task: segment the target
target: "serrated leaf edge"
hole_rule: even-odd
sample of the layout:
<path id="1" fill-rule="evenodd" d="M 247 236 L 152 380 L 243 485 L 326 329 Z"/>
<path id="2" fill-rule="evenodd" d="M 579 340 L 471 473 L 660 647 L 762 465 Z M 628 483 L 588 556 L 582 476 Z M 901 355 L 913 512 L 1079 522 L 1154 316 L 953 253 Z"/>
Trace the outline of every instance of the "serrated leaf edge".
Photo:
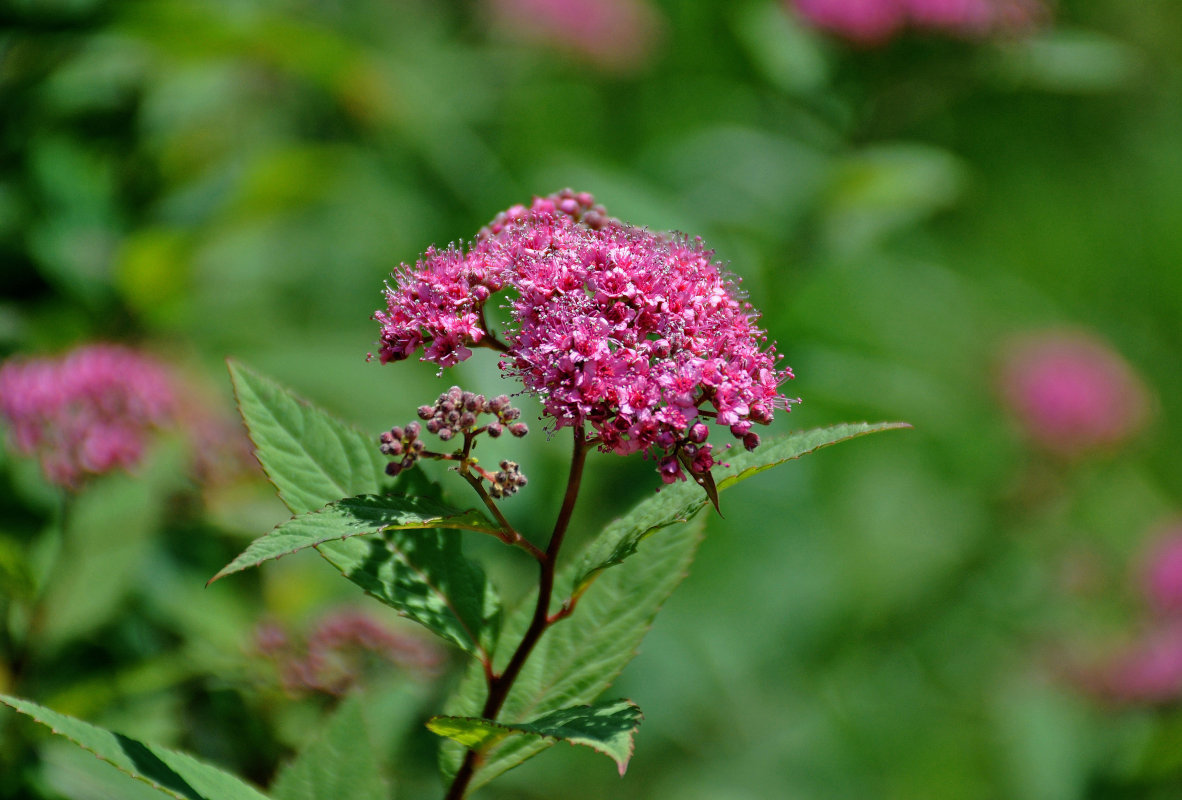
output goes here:
<path id="1" fill-rule="evenodd" d="M 283 491 L 263 462 L 258 457 L 259 444 L 254 430 L 242 412 L 242 391 L 238 371 L 247 373 L 252 377 L 271 385 L 294 400 L 300 405 L 329 419 L 346 429 L 362 437 L 367 435 L 358 428 L 324 411 L 311 402 L 274 380 L 256 371 L 237 359 L 227 358 L 226 363 L 230 375 L 236 406 L 253 448 L 253 454 L 280 499 L 292 513 L 297 513 Z M 348 491 L 338 483 L 334 477 L 320 468 L 319 463 L 312 459 L 311 463 L 315 464 L 317 469 L 329 482 L 340 490 L 342 498 L 349 496 Z"/>

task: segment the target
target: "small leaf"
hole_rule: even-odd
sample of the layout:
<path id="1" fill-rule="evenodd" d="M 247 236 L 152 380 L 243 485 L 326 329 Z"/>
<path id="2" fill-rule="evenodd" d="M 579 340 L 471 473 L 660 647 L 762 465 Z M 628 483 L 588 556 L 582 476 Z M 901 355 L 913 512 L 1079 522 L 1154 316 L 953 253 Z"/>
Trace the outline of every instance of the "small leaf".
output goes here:
<path id="1" fill-rule="evenodd" d="M 146 744 L 25 700 L 0 694 L 0 701 L 17 711 L 30 717 L 134 778 L 145 782 L 177 800 L 267 800 L 265 796 L 233 775 L 186 754 L 150 744 Z"/>
<path id="2" fill-rule="evenodd" d="M 690 519 L 705 503 L 701 490 L 687 483 L 680 483 L 665 488 L 659 493 L 641 503 L 628 514 L 610 524 L 588 549 L 581 562 L 581 574 L 571 590 L 575 598 L 582 593 L 602 570 L 618 565 L 635 553 L 640 542 L 659 529 Z M 716 494 L 765 470 L 810 453 L 829 445 L 874 432 L 911 427 L 905 423 L 852 423 L 793 433 L 785 437 L 766 442 L 754 451 L 738 454 L 731 458 L 729 467 L 714 467 L 716 492 L 708 497 L 717 505 Z"/>
<path id="3" fill-rule="evenodd" d="M 481 718 L 445 716 L 431 717 L 426 726 L 435 733 L 458 742 L 468 748 L 480 750 L 511 736 L 537 737 L 589 747 L 612 758 L 622 776 L 634 751 L 634 738 L 643 716 L 638 706 L 627 700 L 617 700 L 591 705 L 580 705 L 552 712 L 527 723 L 505 724 Z"/>
<path id="4" fill-rule="evenodd" d="M 246 550 L 210 579 L 211 583 L 225 576 L 298 551 L 334 540 L 398 529 L 448 528 L 478 531 L 495 535 L 499 529 L 478 512 L 455 509 L 426 498 L 389 495 L 363 495 L 331 503 L 317 511 L 298 515 L 251 543 Z"/>
<path id="5" fill-rule="evenodd" d="M 332 715 L 321 734 L 300 752 L 293 761 L 284 766 L 269 789 L 274 800 L 321 800 L 325 798 L 347 798 L 351 800 L 386 800 L 389 796 L 389 789 L 381 773 L 380 761 L 363 719 L 362 695 L 355 693 L 346 698 Z"/>

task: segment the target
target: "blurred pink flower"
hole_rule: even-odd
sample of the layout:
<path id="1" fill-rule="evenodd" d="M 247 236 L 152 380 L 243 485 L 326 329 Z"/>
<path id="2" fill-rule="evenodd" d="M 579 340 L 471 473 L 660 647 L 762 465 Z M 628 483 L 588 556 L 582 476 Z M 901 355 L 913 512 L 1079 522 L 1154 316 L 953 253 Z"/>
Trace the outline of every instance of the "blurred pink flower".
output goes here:
<path id="1" fill-rule="evenodd" d="M 1174 623 L 1149 629 L 1140 638 L 1098 665 L 1073 669 L 1075 682 L 1090 693 L 1107 701 L 1122 704 L 1158 704 L 1176 701 L 1182 694 L 1182 626 Z"/>
<path id="2" fill-rule="evenodd" d="M 1156 611 L 1165 614 L 1177 614 L 1182 611 L 1182 522 L 1161 533 L 1154 541 L 1149 549 L 1144 563 L 1142 575 L 1142 588 L 1147 600 Z"/>
<path id="3" fill-rule="evenodd" d="M 907 28 L 945 33 L 958 36 L 977 37 L 1029 29 L 1045 17 L 1048 8 L 1039 0 L 787 0 L 807 23 L 854 41 L 868 44 L 886 41 Z"/>
<path id="4" fill-rule="evenodd" d="M 294 694 L 318 693 L 341 696 L 364 679 L 370 669 L 383 665 L 397 667 L 421 678 L 430 678 L 438 674 L 444 665 L 444 654 L 430 643 L 392 630 L 359 610 L 344 609 L 330 613 L 319 621 L 304 644 L 296 643 L 282 627 L 273 622 L 262 623 L 255 630 L 254 650 L 276 664 L 284 690 Z"/>
<path id="5" fill-rule="evenodd" d="M 0 416 L 9 424 L 13 445 L 22 455 L 37 455 L 48 480 L 73 489 L 86 477 L 118 469 L 131 469 L 140 462 L 151 431 L 172 421 L 178 396 L 168 369 L 147 355 L 120 346 L 97 344 L 80 347 L 58 358 L 12 358 L 0 367 Z"/>
<path id="6" fill-rule="evenodd" d="M 639 66 L 653 50 L 660 26 L 658 14 L 646 0 L 486 0 L 496 24 L 517 36 L 548 44 L 560 50 L 570 52 L 606 69 L 625 71 Z"/>
<path id="7" fill-rule="evenodd" d="M 1004 358 L 1000 376 L 1000 389 L 1003 400 L 1027 437 L 1036 445 L 1060 456 L 1071 457 L 1117 445 L 1126 440 L 1144 425 L 1148 409 L 1147 393 L 1141 381 L 1124 360 L 1105 343 L 1086 333 L 1069 331 L 1052 331 L 1026 337 L 1011 344 Z"/>

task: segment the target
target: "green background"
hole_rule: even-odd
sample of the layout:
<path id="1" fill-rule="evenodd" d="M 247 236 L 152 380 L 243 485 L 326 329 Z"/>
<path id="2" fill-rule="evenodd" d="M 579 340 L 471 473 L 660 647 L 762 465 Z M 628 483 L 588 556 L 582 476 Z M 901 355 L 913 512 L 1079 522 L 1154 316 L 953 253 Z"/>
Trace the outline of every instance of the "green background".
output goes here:
<path id="1" fill-rule="evenodd" d="M 1182 485 L 1182 7 L 1173 0 L 1063 0 L 1051 26 L 1028 37 L 986 42 L 915 34 L 869 49 L 808 31 L 775 0 L 652 2 L 654 32 L 639 63 L 606 63 L 495 23 L 488 5 L 437 0 L 8 0 L 0 15 L 0 355 L 50 353 L 92 339 L 134 342 L 174 362 L 228 411 L 231 399 L 222 359 L 237 357 L 372 433 L 405 421 L 454 381 L 487 394 L 504 390 L 488 352 L 437 378 L 433 365 L 371 363 L 383 279 L 432 243 L 465 240 L 502 208 L 566 186 L 594 193 L 613 215 L 635 224 L 701 235 L 738 276 L 796 378 L 786 390 L 804 401 L 773 425 L 781 431 L 855 420 L 907 419 L 916 429 L 852 442 L 762 475 L 727 494 L 698 558 L 614 692 L 645 709 L 636 756 L 622 782 L 609 761 L 584 749 L 558 747 L 481 790 L 482 798 L 1170 798 L 1182 793 L 1182 721 L 1173 702 L 1115 704 L 1086 691 L 1065 664 L 1096 662 L 1150 624 L 1138 571 L 1156 531 L 1180 514 Z M 201 588 L 205 580 L 286 513 L 258 475 L 201 493 L 187 481 L 175 447 L 164 444 L 138 478 L 106 477 L 77 497 L 59 559 L 51 558 L 57 499 L 27 459 L 0 456 L 0 603 L 6 616 L 0 688 L 141 738 L 187 749 L 265 785 L 333 701 L 285 696 L 249 644 L 262 619 L 304 630 L 328 609 L 364 600 L 309 553 Z M 1090 331 L 1122 355 L 1148 386 L 1153 410 L 1144 431 L 1114 450 L 1064 462 L 1032 449 L 998 401 L 997 366 L 1010 336 L 1065 327 Z M 3 715 L 0 797 L 110 797 L 108 767 Z M 390 769 L 404 797 L 437 796 L 433 737 L 420 726 L 456 679 L 457 668 L 431 679 L 389 674 L 372 679 L 388 708 Z M 535 536 L 546 530 L 560 494 L 566 447 L 534 424 L 532 435 L 505 448 L 532 480 L 505 512 Z M 651 462 L 595 455 L 573 537 L 580 541 L 658 484 Z M 524 591 L 523 561 L 476 544 L 509 598 Z M 51 587 L 48 619 L 26 643 L 21 599 L 40 581 Z"/>

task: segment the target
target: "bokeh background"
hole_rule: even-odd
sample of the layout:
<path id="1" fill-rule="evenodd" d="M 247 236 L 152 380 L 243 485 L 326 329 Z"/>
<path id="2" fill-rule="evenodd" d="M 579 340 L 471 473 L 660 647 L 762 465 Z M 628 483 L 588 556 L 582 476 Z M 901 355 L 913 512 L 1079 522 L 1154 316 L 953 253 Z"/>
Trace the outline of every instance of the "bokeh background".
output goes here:
<path id="1" fill-rule="evenodd" d="M 822 2 L 655 0 L 7 0 L 0 10 L 0 358 L 54 355 L 95 340 L 136 346 L 177 370 L 207 425 L 200 436 L 161 436 L 137 471 L 94 478 L 74 496 L 60 536 L 61 492 L 12 447 L 0 459 L 0 688 L 134 736 L 186 749 L 264 785 L 352 685 L 364 683 L 399 797 L 438 797 L 433 737 L 421 727 L 455 681 L 460 661 L 305 553 L 203 588 L 204 580 L 286 513 L 242 453 L 223 358 L 232 355 L 376 435 L 457 380 L 421 363 L 368 363 L 384 277 L 431 244 L 467 239 L 499 210 L 566 186 L 594 193 L 615 217 L 702 236 L 738 276 L 796 377 L 787 390 L 804 401 L 774 423 L 782 431 L 852 420 L 907 419 L 916 428 L 841 445 L 759 477 L 728 493 L 695 563 L 613 693 L 634 698 L 647 714 L 626 779 L 591 751 L 558 746 L 477 793 L 484 798 L 1169 798 L 1182 796 L 1182 369 L 1182 6 L 1173 0 L 1066 0 L 1046 6 L 1008 1 L 1009 18 L 962 23 L 928 15 L 874 24 L 828 15 Z M 0 798 L 156 797 L 82 751 L 0 714 Z M 659 483 L 650 463 L 597 456 L 579 512 L 582 538 Z M 536 428 L 514 451 L 533 481 L 506 509 L 528 531 L 546 529 L 566 453 Z M 509 596 L 524 591 L 522 562 L 476 543 Z M 500 392 L 494 359 L 477 357 L 454 371 L 472 389 Z M 210 451 L 222 454 L 195 478 L 186 464 Z M 309 668 L 309 658 L 332 651 L 331 675 Z"/>

